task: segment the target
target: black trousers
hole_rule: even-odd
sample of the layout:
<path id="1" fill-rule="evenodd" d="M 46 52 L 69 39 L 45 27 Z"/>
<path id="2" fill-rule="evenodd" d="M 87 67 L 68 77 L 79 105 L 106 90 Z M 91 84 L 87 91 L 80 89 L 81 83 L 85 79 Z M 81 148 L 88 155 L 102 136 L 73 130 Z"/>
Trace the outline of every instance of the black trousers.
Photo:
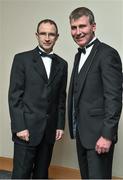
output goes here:
<path id="1" fill-rule="evenodd" d="M 38 146 L 34 147 L 25 146 L 20 144 L 14 143 L 14 151 L 13 166 L 12 179 L 48 179 L 48 170 L 51 160 L 53 148 L 53 144 L 49 144 L 44 138 Z"/>
<path id="2" fill-rule="evenodd" d="M 82 179 L 111 179 L 112 177 L 112 165 L 113 159 L 114 145 L 112 145 L 109 152 L 108 153 L 100 154 L 100 155 L 94 150 L 96 149 L 86 149 L 82 144 L 79 137 L 79 133 L 77 131 L 76 140 L 77 152 L 79 165 L 80 169 L 80 171 Z"/>

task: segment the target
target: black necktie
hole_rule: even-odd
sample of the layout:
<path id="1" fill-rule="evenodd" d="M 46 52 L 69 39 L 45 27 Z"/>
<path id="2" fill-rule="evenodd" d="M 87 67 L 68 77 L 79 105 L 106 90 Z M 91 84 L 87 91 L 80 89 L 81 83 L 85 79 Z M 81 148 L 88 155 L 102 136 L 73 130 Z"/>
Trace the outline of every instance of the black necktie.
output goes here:
<path id="1" fill-rule="evenodd" d="M 94 44 L 96 40 L 94 40 L 94 41 L 83 48 L 78 48 L 78 51 L 81 55 L 81 53 L 86 54 L 86 49 L 93 45 Z"/>

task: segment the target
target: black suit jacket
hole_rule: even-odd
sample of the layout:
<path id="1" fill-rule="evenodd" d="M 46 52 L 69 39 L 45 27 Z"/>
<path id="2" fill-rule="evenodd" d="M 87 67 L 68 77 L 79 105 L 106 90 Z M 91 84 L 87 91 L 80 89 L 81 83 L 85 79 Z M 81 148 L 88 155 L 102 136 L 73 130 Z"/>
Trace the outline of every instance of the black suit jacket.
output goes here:
<path id="1" fill-rule="evenodd" d="M 67 72 L 67 63 L 62 58 L 55 54 L 53 61 L 52 59 L 51 71 L 49 80 L 48 80 L 45 68 L 37 47 L 33 50 L 15 55 L 11 71 L 9 93 L 9 104 L 11 120 L 11 127 L 13 136 L 13 140 L 19 143 L 25 143 L 31 146 L 38 145 L 45 134 L 45 136 L 48 142 L 53 143 L 55 142 L 56 129 L 64 129 L 65 121 L 65 112 L 66 94 Z M 28 142 L 19 139 L 15 133 L 27 129 L 28 129 L 30 134 L 30 141 Z"/>
<path id="2" fill-rule="evenodd" d="M 74 138 L 73 133 L 73 96 L 74 100 L 75 117 L 77 121 L 80 138 L 83 145 L 87 148 L 94 148 L 97 140 L 101 136 L 102 136 L 115 142 L 117 141 L 117 134 L 118 124 L 120 116 L 122 104 L 122 69 L 121 60 L 116 50 L 109 46 L 100 42 L 97 38 L 95 45 L 94 45 L 90 54 L 83 66 L 78 76 L 77 84 L 74 83 L 75 79 L 75 72 L 78 67 L 79 56 L 80 55 L 76 54 L 75 59 L 69 90 L 68 101 L 68 111 L 69 125 L 71 138 Z M 74 85 L 77 86 L 75 91 L 73 93 Z"/>

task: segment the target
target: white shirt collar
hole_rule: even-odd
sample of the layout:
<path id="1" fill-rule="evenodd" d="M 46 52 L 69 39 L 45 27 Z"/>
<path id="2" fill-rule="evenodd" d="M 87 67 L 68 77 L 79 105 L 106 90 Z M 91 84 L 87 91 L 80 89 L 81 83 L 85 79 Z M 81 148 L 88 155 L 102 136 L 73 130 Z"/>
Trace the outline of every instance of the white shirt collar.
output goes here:
<path id="1" fill-rule="evenodd" d="M 96 41 L 96 37 L 95 37 L 85 46 L 87 46 L 93 42 L 95 39 Z"/>
<path id="2" fill-rule="evenodd" d="M 42 51 L 46 53 L 46 51 L 44 51 L 39 45 L 38 48 Z M 53 51 L 49 52 L 51 53 L 47 53 L 49 54 L 53 54 Z"/>

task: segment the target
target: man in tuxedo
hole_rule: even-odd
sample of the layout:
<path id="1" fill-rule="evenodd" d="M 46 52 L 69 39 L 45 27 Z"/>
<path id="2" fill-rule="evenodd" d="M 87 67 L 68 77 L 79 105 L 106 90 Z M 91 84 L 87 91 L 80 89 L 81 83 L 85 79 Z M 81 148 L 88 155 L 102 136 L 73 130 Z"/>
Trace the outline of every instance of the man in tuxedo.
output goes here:
<path id="1" fill-rule="evenodd" d="M 82 178 L 87 179 L 110 179 L 112 175 L 112 165 L 114 146 L 117 141 L 117 136 L 118 124 L 120 116 L 122 104 L 122 69 L 121 60 L 117 51 L 113 48 L 108 45 L 101 42 L 95 37 L 96 25 L 93 13 L 92 11 L 85 7 L 80 7 L 74 10 L 73 10 L 69 17 L 70 20 L 71 32 L 73 39 L 79 47 L 78 52 L 75 57 L 75 60 L 70 83 L 68 98 L 68 110 L 69 126 L 71 138 L 76 138 L 76 142 L 79 165 Z"/>
<path id="2" fill-rule="evenodd" d="M 48 168 L 50 164 L 53 148 L 55 140 L 59 140 L 63 137 L 65 122 L 66 86 L 67 82 L 67 62 L 57 55 L 53 53 L 53 48 L 57 39 L 59 35 L 57 26 L 54 21 L 49 19 L 45 19 L 40 22 L 37 27 L 36 37 L 38 41 L 39 45 L 33 50 L 21 53 L 15 55 L 11 71 L 9 93 L 9 103 L 11 122 L 12 136 L 14 143 L 14 151 L 13 166 L 12 179 L 27 179 L 31 178 L 36 179 L 48 179 Z"/>

